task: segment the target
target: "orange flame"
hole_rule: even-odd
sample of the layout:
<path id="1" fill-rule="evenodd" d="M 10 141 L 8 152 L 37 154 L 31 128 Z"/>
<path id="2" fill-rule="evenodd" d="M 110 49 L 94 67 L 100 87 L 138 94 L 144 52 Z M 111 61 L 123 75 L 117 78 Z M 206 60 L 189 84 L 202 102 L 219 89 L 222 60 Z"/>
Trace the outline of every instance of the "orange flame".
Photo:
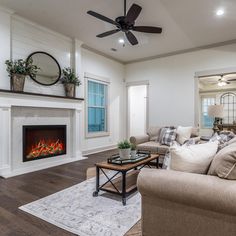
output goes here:
<path id="1" fill-rule="evenodd" d="M 56 142 L 50 141 L 41 140 L 36 144 L 32 146 L 31 150 L 27 156 L 27 158 L 31 158 L 29 159 L 40 157 L 42 156 L 55 155 L 63 153 L 64 149 L 64 146 L 62 142 L 58 139 Z"/>

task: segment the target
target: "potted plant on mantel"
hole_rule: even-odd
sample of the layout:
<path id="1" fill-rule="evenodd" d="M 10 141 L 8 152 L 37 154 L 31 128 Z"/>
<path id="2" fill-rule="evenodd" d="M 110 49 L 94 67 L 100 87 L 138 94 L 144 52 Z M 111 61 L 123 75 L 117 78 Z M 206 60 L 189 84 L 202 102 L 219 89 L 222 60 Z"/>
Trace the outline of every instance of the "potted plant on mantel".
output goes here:
<path id="1" fill-rule="evenodd" d="M 25 80 L 26 76 L 30 75 L 33 77 L 35 77 L 37 73 L 40 68 L 37 66 L 33 64 L 33 60 L 31 59 L 28 60 L 28 61 L 21 59 L 17 59 L 19 60 L 6 60 L 5 63 L 7 65 L 7 69 L 6 69 L 9 74 L 9 76 L 11 79 L 11 90 L 19 92 L 22 92 L 24 89 Z"/>
<path id="2" fill-rule="evenodd" d="M 130 159 L 131 145 L 131 143 L 127 140 L 123 140 L 125 141 L 122 141 L 118 143 L 119 153 L 121 159 Z"/>
<path id="3" fill-rule="evenodd" d="M 65 91 L 67 97 L 75 97 L 76 90 L 76 86 L 80 86 L 81 84 L 81 82 L 76 75 L 73 69 L 72 69 L 68 67 L 62 70 L 62 75 L 61 80 L 60 78 L 62 84 L 64 85 Z"/>

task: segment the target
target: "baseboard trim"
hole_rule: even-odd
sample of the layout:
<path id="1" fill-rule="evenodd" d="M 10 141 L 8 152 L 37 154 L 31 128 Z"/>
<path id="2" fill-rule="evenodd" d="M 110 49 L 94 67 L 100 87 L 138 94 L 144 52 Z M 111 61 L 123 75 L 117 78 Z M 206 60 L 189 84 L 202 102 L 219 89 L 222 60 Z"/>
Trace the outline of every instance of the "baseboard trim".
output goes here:
<path id="1" fill-rule="evenodd" d="M 71 163 L 73 162 L 82 160 L 87 159 L 87 157 L 81 156 L 82 157 L 72 158 L 67 158 L 63 160 L 55 161 L 51 163 L 42 164 L 38 166 L 32 167 L 25 167 L 18 169 L 13 170 L 6 172 L 6 171 L 1 174 L 2 177 L 4 178 L 8 178 L 24 174 L 41 170 L 46 169 L 53 167 L 58 166 L 65 164 Z"/>
<path id="2" fill-rule="evenodd" d="M 82 155 L 84 156 L 85 155 L 89 155 L 94 154 L 100 152 L 111 150 L 117 148 L 117 145 L 113 144 L 115 145 L 112 145 L 101 147 L 96 148 L 84 151 L 82 151 Z"/>

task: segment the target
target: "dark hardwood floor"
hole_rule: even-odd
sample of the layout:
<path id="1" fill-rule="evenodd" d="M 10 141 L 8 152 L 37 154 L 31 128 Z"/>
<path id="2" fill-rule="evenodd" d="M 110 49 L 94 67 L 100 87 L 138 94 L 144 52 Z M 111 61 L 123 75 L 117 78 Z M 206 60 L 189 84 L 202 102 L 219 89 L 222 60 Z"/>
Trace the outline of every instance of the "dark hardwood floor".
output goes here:
<path id="1" fill-rule="evenodd" d="M 74 235 L 55 226 L 19 210 L 18 207 L 44 197 L 79 183 L 86 179 L 86 172 L 89 167 L 93 167 L 95 163 L 105 160 L 111 153 L 115 153 L 118 151 L 114 150 L 112 151 L 99 153 L 88 156 L 88 159 L 43 170 L 27 174 L 6 179 L 0 179 L 0 236 L 45 236 L 49 235 L 62 236 Z"/>

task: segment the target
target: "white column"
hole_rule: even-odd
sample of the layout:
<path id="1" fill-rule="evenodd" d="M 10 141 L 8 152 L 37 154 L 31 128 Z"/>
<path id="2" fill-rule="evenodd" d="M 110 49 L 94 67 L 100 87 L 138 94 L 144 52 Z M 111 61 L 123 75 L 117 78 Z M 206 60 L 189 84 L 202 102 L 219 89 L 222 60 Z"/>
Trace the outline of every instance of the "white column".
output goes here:
<path id="1" fill-rule="evenodd" d="M 81 143 L 82 135 L 80 131 L 80 127 L 81 113 L 81 109 L 75 109 L 73 112 L 72 125 L 73 129 L 72 130 L 72 139 L 73 143 L 72 150 L 72 158 L 75 158 L 80 160 L 83 159 L 81 149 Z"/>
<path id="2" fill-rule="evenodd" d="M 72 67 L 73 67 L 75 71 L 82 83 L 82 86 L 77 87 L 76 90 L 76 96 L 78 97 L 82 97 L 84 96 L 83 87 L 83 81 L 82 66 L 81 51 L 81 47 L 83 43 L 83 42 L 76 39 L 74 39 L 73 45 L 72 62 Z"/>
<path id="3" fill-rule="evenodd" d="M 0 109 L 0 176 L 3 176 L 11 171 L 11 107 L 7 107 L 1 106 Z"/>

